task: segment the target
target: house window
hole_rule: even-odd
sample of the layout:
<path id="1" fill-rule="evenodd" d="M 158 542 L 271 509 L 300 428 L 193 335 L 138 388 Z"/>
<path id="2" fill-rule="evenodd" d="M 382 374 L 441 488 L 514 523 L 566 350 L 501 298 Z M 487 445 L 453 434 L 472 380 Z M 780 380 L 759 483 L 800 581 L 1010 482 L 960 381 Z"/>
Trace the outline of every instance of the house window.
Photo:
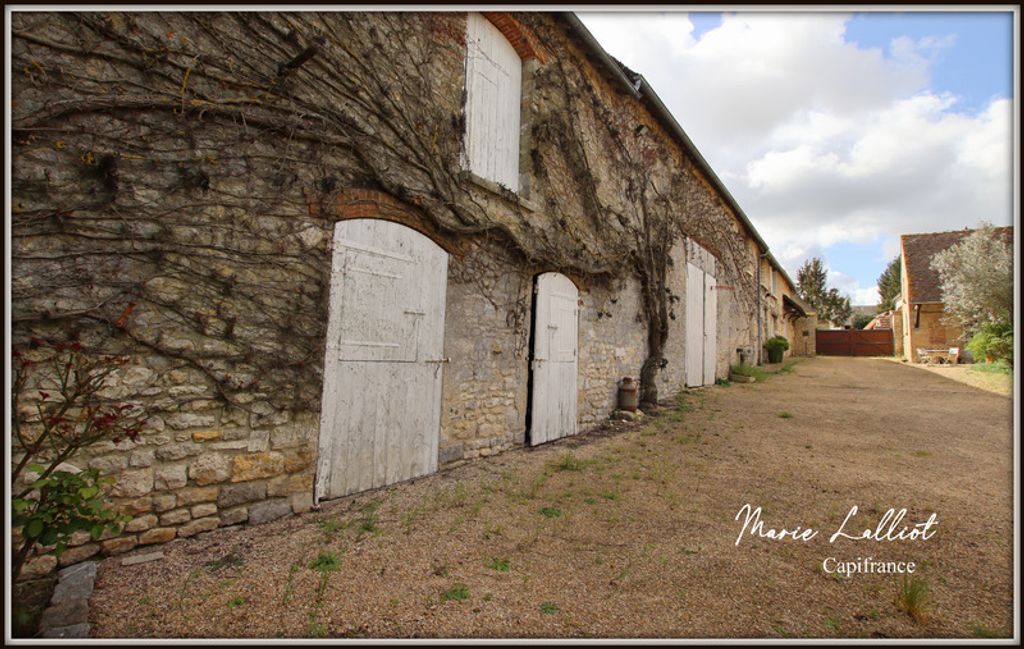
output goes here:
<path id="1" fill-rule="evenodd" d="M 479 13 L 469 13 L 467 23 L 466 114 L 466 156 L 467 168 L 476 175 L 503 185 L 514 191 L 519 189 L 519 154 L 522 62 L 518 53 L 497 27 Z"/>
<path id="2" fill-rule="evenodd" d="M 770 272 L 770 288 L 772 296 L 777 294 L 777 273 L 773 268 Z"/>

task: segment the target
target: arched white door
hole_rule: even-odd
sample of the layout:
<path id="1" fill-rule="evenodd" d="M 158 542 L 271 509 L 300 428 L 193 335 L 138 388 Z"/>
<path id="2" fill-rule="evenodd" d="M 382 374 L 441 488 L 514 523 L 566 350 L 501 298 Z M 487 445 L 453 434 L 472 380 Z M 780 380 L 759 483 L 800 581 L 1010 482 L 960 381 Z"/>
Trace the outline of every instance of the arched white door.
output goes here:
<path id="1" fill-rule="evenodd" d="M 338 222 L 335 228 L 316 490 L 317 499 L 334 498 L 430 473 L 436 471 L 439 436 L 444 325 L 448 254 L 428 238 L 403 225 L 376 219 L 358 219 Z"/>
<path id="2" fill-rule="evenodd" d="M 535 445 L 570 435 L 575 435 L 577 431 L 578 314 L 578 290 L 571 280 L 558 273 L 545 273 L 538 276 L 536 283 L 536 301 L 531 369 L 532 377 L 530 443 Z"/>

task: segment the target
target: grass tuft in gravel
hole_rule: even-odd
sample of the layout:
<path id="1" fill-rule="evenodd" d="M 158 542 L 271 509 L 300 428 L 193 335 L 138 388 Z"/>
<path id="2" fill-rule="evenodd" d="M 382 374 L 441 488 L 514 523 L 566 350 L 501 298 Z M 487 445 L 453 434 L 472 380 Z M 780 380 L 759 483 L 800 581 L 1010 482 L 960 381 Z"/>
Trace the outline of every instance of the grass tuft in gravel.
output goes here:
<path id="1" fill-rule="evenodd" d="M 981 638 L 1004 638 L 1010 636 L 1007 633 L 994 629 L 989 628 L 983 625 L 976 623 L 970 623 L 969 628 L 974 637 Z"/>
<path id="2" fill-rule="evenodd" d="M 510 561 L 507 559 L 500 559 L 495 558 L 491 562 L 487 564 L 487 567 L 493 570 L 500 572 L 508 572 L 510 569 Z"/>
<path id="3" fill-rule="evenodd" d="M 539 607 L 542 614 L 549 615 L 553 615 L 559 612 L 559 607 L 556 603 L 550 602 L 544 602 Z"/>
<path id="4" fill-rule="evenodd" d="M 340 569 L 340 561 L 334 553 L 329 551 L 321 551 L 317 558 L 310 562 L 308 567 L 318 572 L 325 573 L 335 572 Z"/>
<path id="5" fill-rule="evenodd" d="M 547 506 L 549 507 L 544 507 L 539 510 L 541 514 L 547 518 L 556 518 L 561 516 L 562 512 L 558 508 Z"/>
<path id="6" fill-rule="evenodd" d="M 908 615 L 916 622 L 920 623 L 925 619 L 930 599 L 927 581 L 922 577 L 904 575 L 898 584 L 897 593 L 897 608 Z"/>
<path id="7" fill-rule="evenodd" d="M 441 597 L 441 601 L 462 601 L 470 599 L 470 593 L 468 587 L 464 584 L 459 583 L 454 585 L 446 591 L 442 592 Z"/>
<path id="8" fill-rule="evenodd" d="M 236 547 L 223 556 L 215 560 L 206 562 L 202 565 L 212 572 L 216 572 L 226 567 L 238 568 L 244 565 L 245 561 Z"/>

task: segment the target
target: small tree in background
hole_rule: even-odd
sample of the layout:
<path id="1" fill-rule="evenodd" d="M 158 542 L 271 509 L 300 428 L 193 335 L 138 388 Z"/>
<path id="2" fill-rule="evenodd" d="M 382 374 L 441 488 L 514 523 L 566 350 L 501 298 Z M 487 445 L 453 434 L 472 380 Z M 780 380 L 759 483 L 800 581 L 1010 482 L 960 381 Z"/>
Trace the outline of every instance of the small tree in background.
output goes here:
<path id="1" fill-rule="evenodd" d="M 880 296 L 880 300 L 878 311 L 882 312 L 890 310 L 895 307 L 895 298 L 900 295 L 902 290 L 901 281 L 902 265 L 900 256 L 896 256 L 889 264 L 877 280 L 878 291 Z"/>
<path id="2" fill-rule="evenodd" d="M 852 306 L 849 298 L 841 295 L 836 288 L 827 289 L 827 272 L 820 258 L 815 257 L 804 262 L 797 273 L 797 287 L 801 298 L 817 311 L 820 321 L 828 321 L 838 324 L 845 323 L 852 314 Z"/>
<path id="3" fill-rule="evenodd" d="M 981 226 L 958 243 L 935 255 L 930 265 L 938 273 L 946 314 L 962 327 L 967 336 L 972 336 L 985 324 L 1007 325 L 1013 322 L 1013 254 L 1011 245 L 997 237 L 991 224 L 983 222 Z"/>
<path id="4" fill-rule="evenodd" d="M 861 330 L 873 320 L 874 316 L 866 314 L 858 314 L 853 317 L 852 324 L 853 329 Z"/>

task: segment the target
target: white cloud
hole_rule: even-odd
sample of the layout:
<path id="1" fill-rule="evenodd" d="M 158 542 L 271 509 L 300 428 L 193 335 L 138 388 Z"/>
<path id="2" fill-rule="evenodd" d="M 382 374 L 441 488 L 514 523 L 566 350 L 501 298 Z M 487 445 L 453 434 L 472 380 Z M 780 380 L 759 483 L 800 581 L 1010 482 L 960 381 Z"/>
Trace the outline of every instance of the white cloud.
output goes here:
<path id="1" fill-rule="evenodd" d="M 880 296 L 877 289 L 877 286 L 861 287 L 856 278 L 844 274 L 838 271 L 828 270 L 828 286 L 836 288 L 840 293 L 850 297 L 852 305 L 877 305 L 880 301 Z"/>
<path id="2" fill-rule="evenodd" d="M 836 242 L 880 242 L 879 258 L 887 259 L 897 254 L 899 234 L 963 228 L 985 219 L 997 224 L 1012 223 L 1011 144 L 1012 105 L 1009 99 L 994 98 L 983 112 L 972 114 L 958 110 L 958 97 L 930 89 L 930 69 L 955 41 L 954 37 L 899 38 L 892 41 L 888 58 L 878 49 L 862 48 L 844 39 L 848 15 L 835 13 L 724 14 L 722 25 L 694 39 L 692 25 L 685 14 L 581 14 L 582 19 L 608 51 L 647 78 L 726 184 L 790 273 L 808 256 L 817 255 Z M 853 278 L 845 275 L 854 302 L 876 289 L 858 287 Z"/>

